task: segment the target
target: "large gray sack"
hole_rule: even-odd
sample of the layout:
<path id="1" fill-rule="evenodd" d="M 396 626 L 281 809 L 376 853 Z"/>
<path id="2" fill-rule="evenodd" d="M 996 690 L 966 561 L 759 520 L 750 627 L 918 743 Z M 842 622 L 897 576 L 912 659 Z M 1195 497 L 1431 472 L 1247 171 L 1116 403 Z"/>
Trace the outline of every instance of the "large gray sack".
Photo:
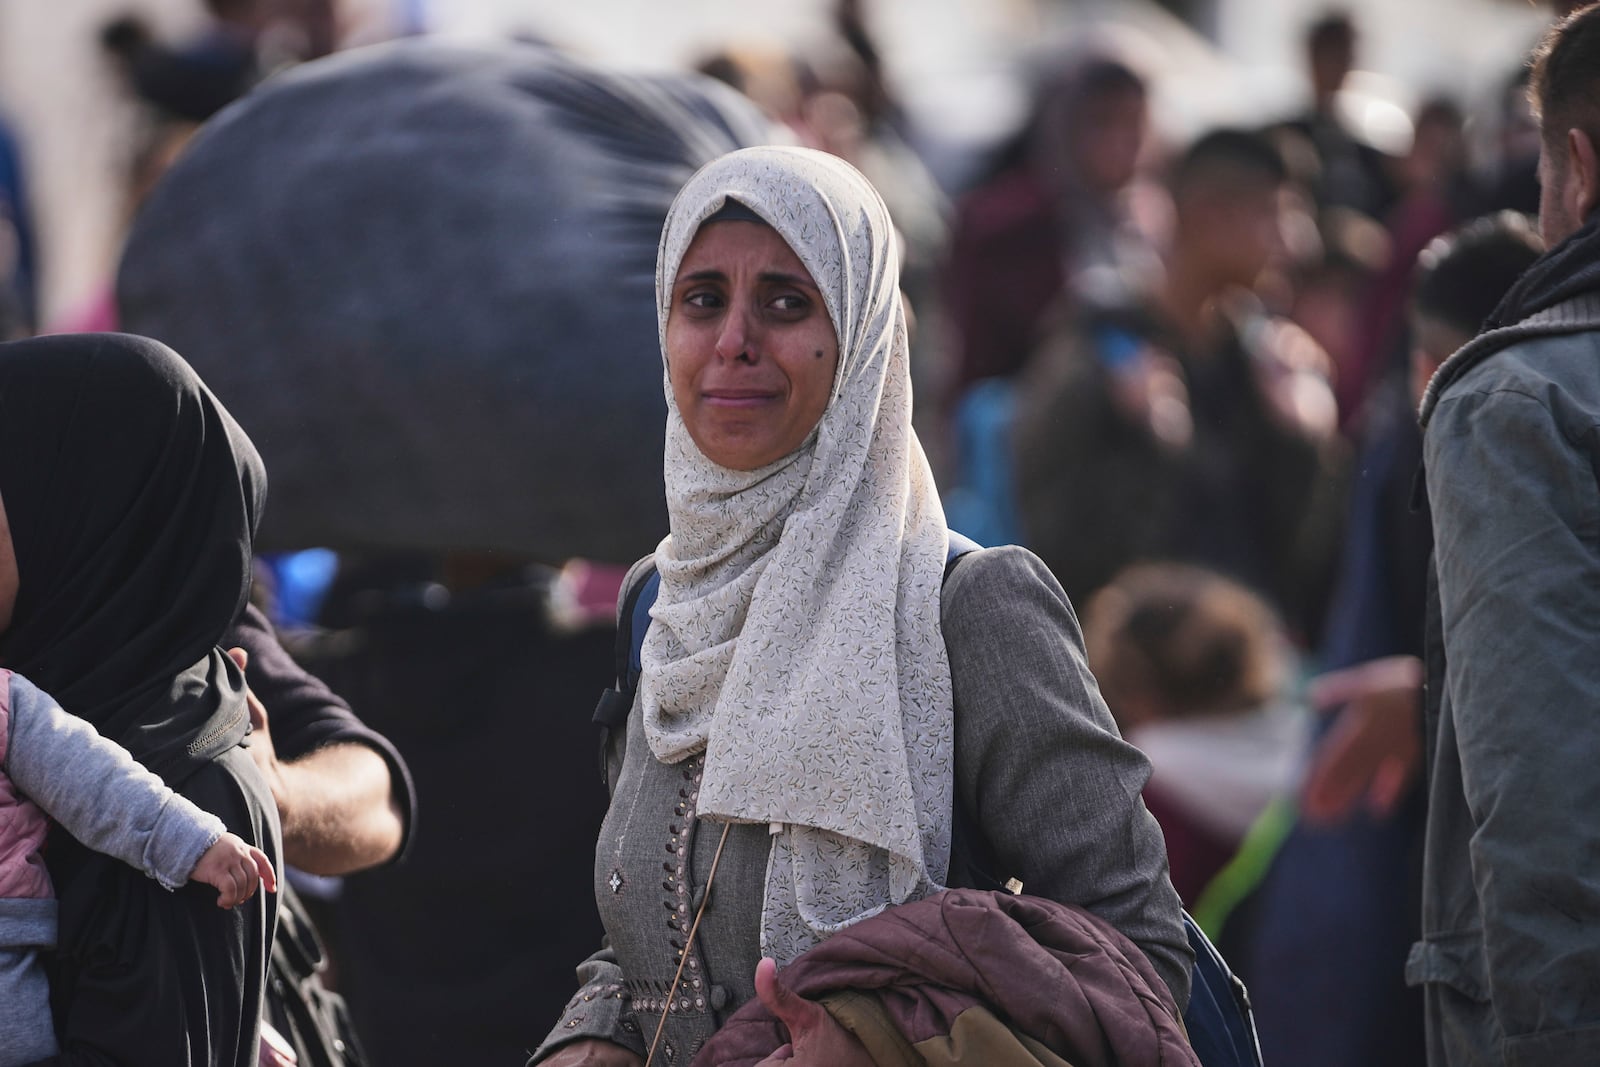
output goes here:
<path id="1" fill-rule="evenodd" d="M 148 200 L 133 229 L 119 270 L 117 295 L 124 329 L 162 339 L 190 361 L 243 425 L 266 459 L 271 490 L 258 544 L 267 550 L 307 547 L 512 551 L 552 561 L 576 555 L 627 562 L 649 551 L 666 530 L 661 467 L 665 408 L 653 293 L 654 260 L 664 215 L 676 191 L 698 166 L 734 148 L 767 141 L 770 130 L 746 101 L 719 84 L 687 75 L 635 76 L 597 69 L 538 46 L 406 42 L 334 56 L 275 77 L 207 125 Z"/>

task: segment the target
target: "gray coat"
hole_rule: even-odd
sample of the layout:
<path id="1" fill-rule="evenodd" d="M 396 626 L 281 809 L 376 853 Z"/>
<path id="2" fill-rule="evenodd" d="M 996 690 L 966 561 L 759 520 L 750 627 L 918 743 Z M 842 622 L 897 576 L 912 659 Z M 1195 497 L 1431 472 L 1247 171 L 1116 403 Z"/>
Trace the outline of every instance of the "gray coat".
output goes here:
<path id="1" fill-rule="evenodd" d="M 1600 1063 L 1600 659 L 1600 337 L 1600 293 L 1562 303 L 1518 325 L 1486 333 L 1447 362 L 1424 406 L 1426 479 L 1436 535 L 1434 580 L 1430 587 L 1428 737 L 1429 797 L 1420 943 L 1413 947 L 1406 978 L 1425 987 L 1430 1065 L 1591 1065 Z"/>
<path id="2" fill-rule="evenodd" d="M 1187 1001 L 1192 958 L 1182 925 L 1179 899 L 1169 881 L 1162 832 L 1139 798 L 1150 771 L 1144 756 L 1120 738 L 1087 666 L 1078 624 L 1067 598 L 1043 564 L 1028 551 L 1010 546 L 973 553 L 956 568 L 943 588 L 941 620 L 950 662 L 956 710 L 956 789 L 1006 871 L 1023 881 L 1025 892 L 1083 906 L 1111 922 L 1144 949 L 1182 1007 Z M 769 842 L 766 826 L 733 825 L 718 867 L 713 892 L 671 1005 L 665 998 L 721 836 L 721 823 L 699 824 L 693 815 L 702 763 L 699 756 L 672 767 L 656 761 L 645 742 L 637 701 L 625 735 L 610 750 L 611 805 L 597 844 L 594 886 L 609 945 L 578 967 L 580 988 L 532 1061 L 579 1037 L 601 1037 L 644 1053 L 666 1011 L 660 1063 L 685 1065 L 726 1017 L 752 997 Z"/>

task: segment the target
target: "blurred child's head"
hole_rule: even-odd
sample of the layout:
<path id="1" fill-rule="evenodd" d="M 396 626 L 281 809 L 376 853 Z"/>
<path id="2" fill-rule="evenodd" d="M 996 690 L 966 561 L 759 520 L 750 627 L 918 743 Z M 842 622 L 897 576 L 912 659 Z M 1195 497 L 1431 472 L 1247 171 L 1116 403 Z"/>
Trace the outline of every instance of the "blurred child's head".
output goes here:
<path id="1" fill-rule="evenodd" d="M 1286 645 L 1277 616 L 1262 599 L 1235 581 L 1201 568 L 1172 563 L 1147 563 L 1127 568 L 1090 599 L 1083 619 L 1089 662 L 1113 715 L 1124 731 L 1153 720 L 1236 713 L 1251 710 L 1268 702 L 1281 689 L 1287 667 Z"/>
<path id="2" fill-rule="evenodd" d="M 1411 319 L 1412 332 L 1411 379 L 1413 398 L 1419 400 L 1438 365 L 1473 338 L 1512 285 L 1542 252 L 1543 246 L 1533 221 L 1521 213 L 1506 211 L 1476 219 L 1435 240 L 1419 255 L 1413 285 Z"/>

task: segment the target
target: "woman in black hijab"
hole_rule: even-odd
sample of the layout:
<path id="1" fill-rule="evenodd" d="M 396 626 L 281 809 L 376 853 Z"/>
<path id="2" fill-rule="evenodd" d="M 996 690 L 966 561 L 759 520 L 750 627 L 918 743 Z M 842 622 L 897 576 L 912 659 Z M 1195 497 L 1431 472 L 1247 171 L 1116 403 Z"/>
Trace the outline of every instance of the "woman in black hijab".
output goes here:
<path id="1" fill-rule="evenodd" d="M 265 476 L 252 444 L 185 362 L 159 343 L 123 334 L 44 337 L 0 345 L 0 498 L 9 521 L 19 582 L 12 620 L 0 635 L 0 664 L 24 675 L 238 834 L 279 864 L 279 830 L 270 790 L 242 745 L 250 728 L 242 673 L 217 645 L 248 597 L 253 532 L 264 500 Z M 233 910 L 218 909 L 213 895 L 191 886 L 170 893 L 124 864 L 88 850 L 57 830 L 46 855 L 59 902 L 59 940 L 52 971 L 52 999 L 63 1064 L 254 1065 L 262 994 L 277 902 L 266 893 Z"/>

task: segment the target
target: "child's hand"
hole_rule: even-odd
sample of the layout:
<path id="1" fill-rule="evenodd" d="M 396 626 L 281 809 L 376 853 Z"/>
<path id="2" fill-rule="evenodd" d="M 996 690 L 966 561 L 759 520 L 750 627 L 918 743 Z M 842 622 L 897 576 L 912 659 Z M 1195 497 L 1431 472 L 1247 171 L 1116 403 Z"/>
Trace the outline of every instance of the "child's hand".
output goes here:
<path id="1" fill-rule="evenodd" d="M 203 882 L 219 889 L 218 907 L 231 908 L 253 897 L 259 883 L 264 883 L 268 892 L 275 892 L 277 887 L 275 874 L 268 858 L 258 849 L 247 844 L 234 834 L 225 832 L 201 857 L 190 876 L 191 881 Z"/>

